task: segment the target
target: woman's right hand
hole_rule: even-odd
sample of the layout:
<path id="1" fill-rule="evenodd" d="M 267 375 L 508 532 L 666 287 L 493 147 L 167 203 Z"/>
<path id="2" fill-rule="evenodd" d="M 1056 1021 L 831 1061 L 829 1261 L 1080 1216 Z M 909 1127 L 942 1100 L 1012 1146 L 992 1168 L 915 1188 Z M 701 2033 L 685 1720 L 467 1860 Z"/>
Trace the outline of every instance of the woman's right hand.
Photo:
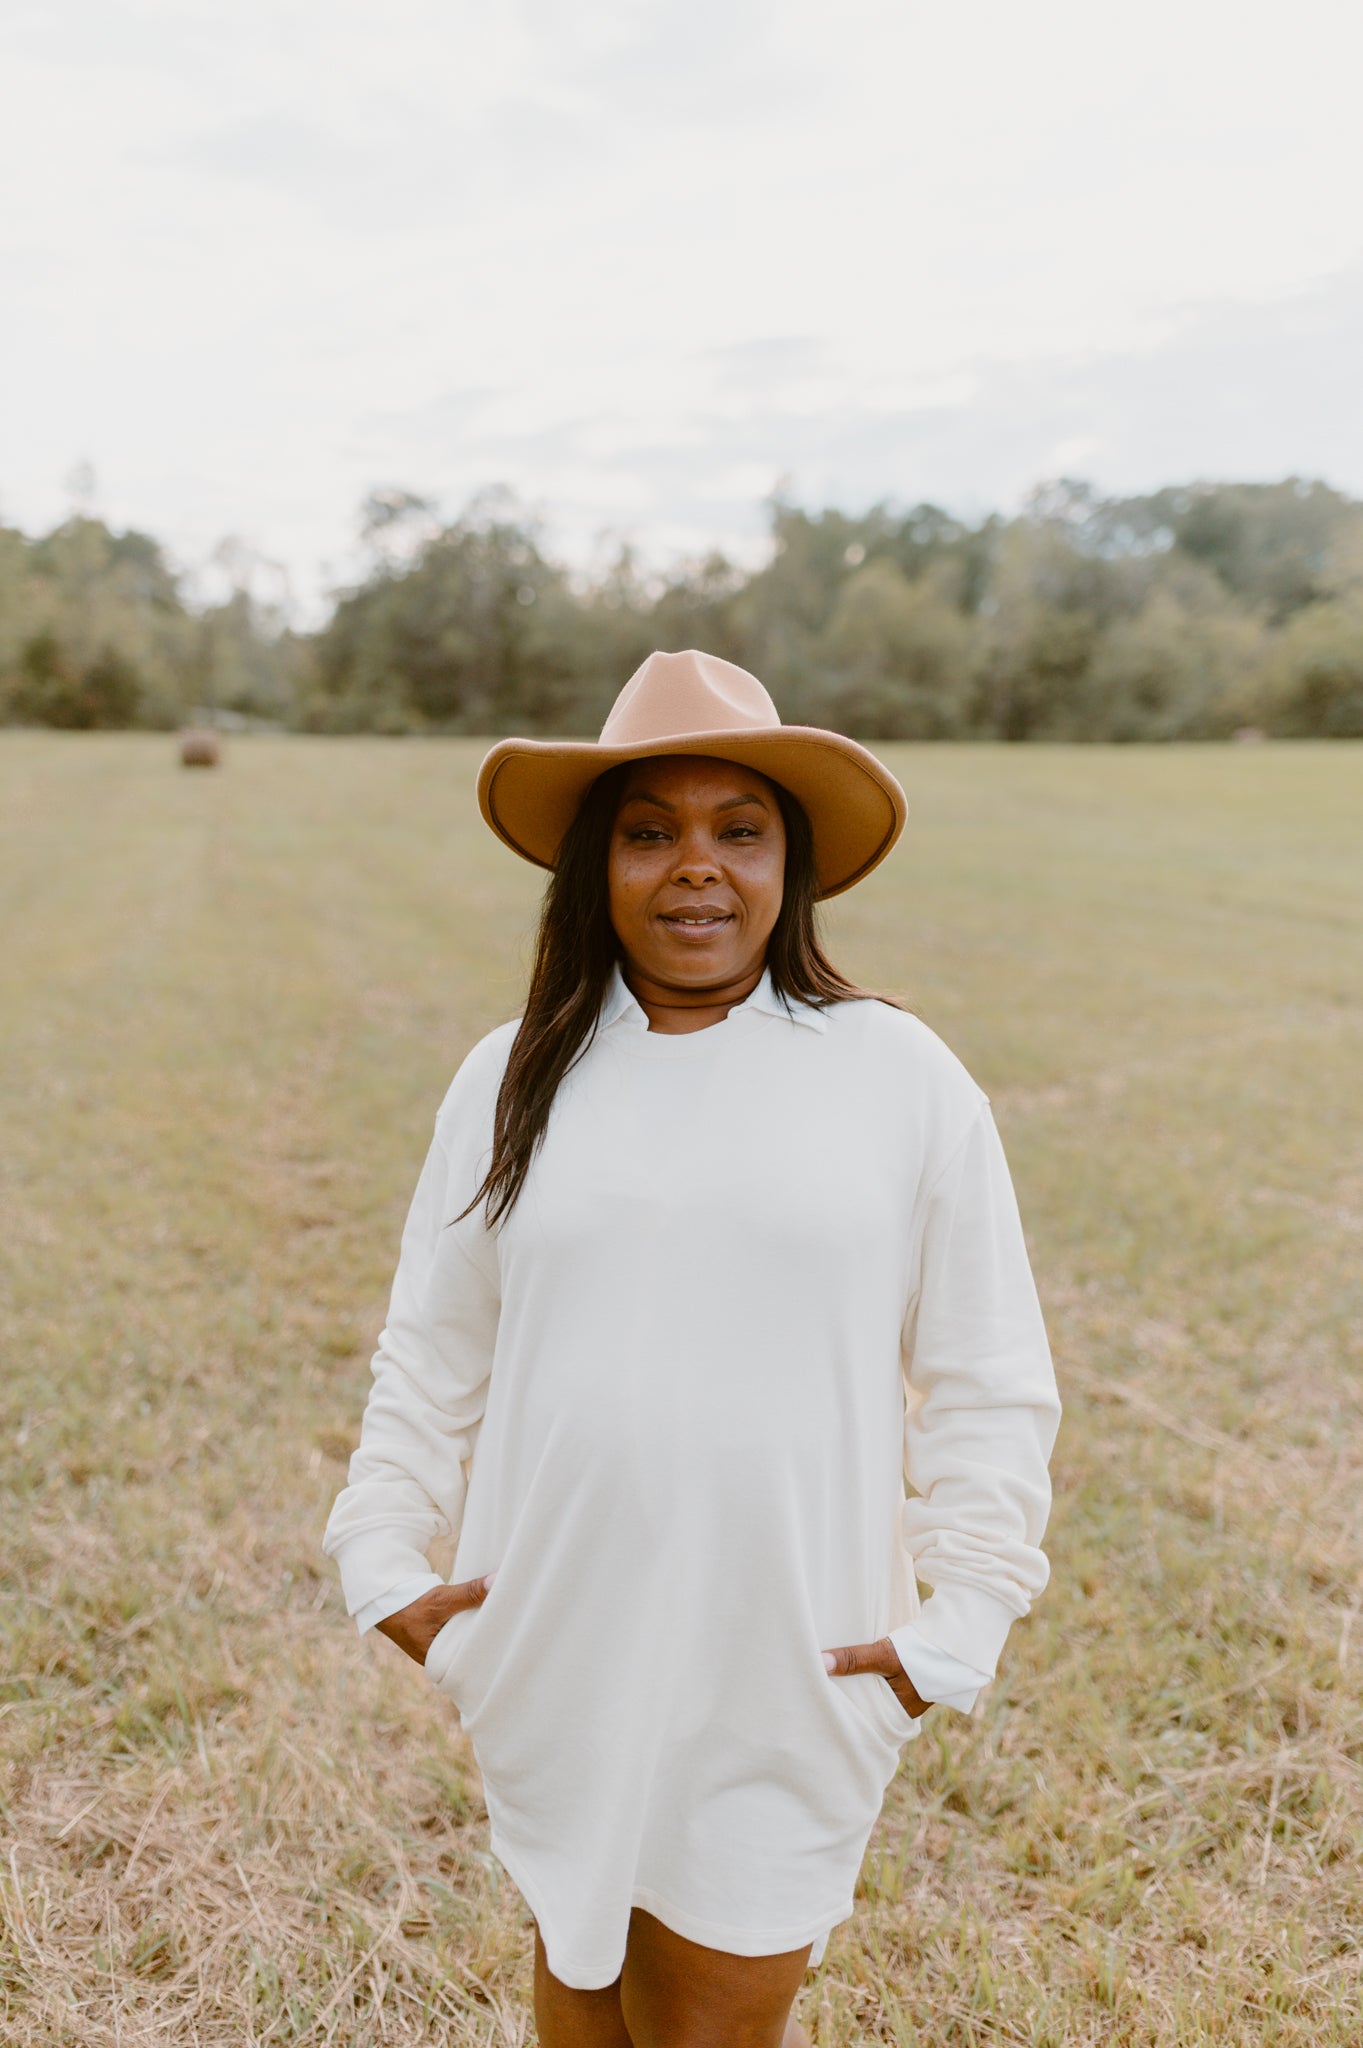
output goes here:
<path id="1" fill-rule="evenodd" d="M 423 1665 L 434 1638 L 453 1615 L 482 1604 L 494 1581 L 495 1572 L 459 1584 L 436 1587 L 375 1625 L 378 1629 L 414 1660 Z"/>

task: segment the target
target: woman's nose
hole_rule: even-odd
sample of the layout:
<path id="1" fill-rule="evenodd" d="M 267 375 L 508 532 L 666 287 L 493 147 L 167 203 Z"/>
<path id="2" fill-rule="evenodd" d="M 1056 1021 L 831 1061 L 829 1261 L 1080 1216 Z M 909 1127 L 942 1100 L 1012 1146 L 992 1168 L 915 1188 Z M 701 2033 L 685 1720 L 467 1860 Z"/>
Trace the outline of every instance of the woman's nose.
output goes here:
<path id="1" fill-rule="evenodd" d="M 674 879 L 699 887 L 718 881 L 721 867 L 714 856 L 713 848 L 697 841 L 680 845 L 673 871 Z"/>

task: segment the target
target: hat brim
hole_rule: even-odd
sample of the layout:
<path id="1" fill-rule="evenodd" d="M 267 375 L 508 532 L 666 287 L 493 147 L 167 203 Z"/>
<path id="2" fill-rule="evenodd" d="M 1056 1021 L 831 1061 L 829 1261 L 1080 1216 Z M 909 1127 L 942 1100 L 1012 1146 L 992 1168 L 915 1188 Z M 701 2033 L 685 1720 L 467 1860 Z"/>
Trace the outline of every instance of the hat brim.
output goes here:
<path id="1" fill-rule="evenodd" d="M 478 777 L 478 802 L 485 821 L 503 842 L 528 861 L 552 870 L 561 844 L 591 784 L 608 769 L 623 762 L 682 754 L 716 758 L 752 767 L 793 795 L 808 814 L 813 834 L 819 897 L 830 898 L 852 887 L 885 858 L 903 829 L 908 806 L 901 785 L 873 755 L 854 741 L 822 729 L 783 725 L 753 731 L 729 730 L 670 736 L 628 746 L 604 747 L 596 743 L 507 739 L 494 746 L 483 762 Z"/>

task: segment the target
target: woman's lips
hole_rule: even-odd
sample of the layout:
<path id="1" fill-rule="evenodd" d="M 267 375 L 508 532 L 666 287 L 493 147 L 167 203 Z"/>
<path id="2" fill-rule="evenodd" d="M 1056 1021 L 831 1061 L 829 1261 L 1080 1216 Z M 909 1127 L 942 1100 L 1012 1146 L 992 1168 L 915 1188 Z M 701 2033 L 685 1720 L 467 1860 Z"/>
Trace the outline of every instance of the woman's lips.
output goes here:
<path id="1" fill-rule="evenodd" d="M 672 933 L 686 941 L 694 943 L 710 938 L 732 922 L 732 914 L 719 912 L 690 911 L 683 913 L 660 914 L 659 921 Z"/>

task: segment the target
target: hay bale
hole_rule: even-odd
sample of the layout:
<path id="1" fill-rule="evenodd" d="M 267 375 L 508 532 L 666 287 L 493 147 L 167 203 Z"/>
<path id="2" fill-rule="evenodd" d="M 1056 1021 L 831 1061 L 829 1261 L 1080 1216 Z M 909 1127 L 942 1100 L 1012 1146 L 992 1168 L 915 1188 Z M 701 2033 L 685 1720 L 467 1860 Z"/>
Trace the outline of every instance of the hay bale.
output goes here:
<path id="1" fill-rule="evenodd" d="M 179 756 L 181 764 L 186 767 L 215 767 L 220 764 L 221 753 L 219 737 L 214 730 L 203 728 L 191 728 L 181 732 L 179 739 Z"/>

